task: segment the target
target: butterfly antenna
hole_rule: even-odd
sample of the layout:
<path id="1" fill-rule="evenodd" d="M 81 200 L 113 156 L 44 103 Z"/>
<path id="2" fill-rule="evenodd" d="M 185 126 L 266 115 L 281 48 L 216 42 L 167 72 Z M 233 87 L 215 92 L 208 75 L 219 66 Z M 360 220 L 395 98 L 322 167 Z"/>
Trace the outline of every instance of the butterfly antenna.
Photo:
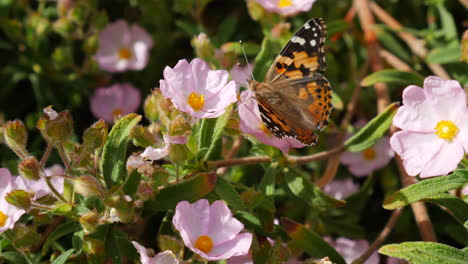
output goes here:
<path id="1" fill-rule="evenodd" d="M 243 41 L 241 40 L 239 40 L 239 41 L 241 48 L 242 51 L 246 62 L 247 64 L 248 71 L 250 72 L 250 77 L 251 75 L 252 80 L 256 80 L 255 79 L 253 75 L 253 72 L 250 66 L 245 50 L 243 45 Z"/>

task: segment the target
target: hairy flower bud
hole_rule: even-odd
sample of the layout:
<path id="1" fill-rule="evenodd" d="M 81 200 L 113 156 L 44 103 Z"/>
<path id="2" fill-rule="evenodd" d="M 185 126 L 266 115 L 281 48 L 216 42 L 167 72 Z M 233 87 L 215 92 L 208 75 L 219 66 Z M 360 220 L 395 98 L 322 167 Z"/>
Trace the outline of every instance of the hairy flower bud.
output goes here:
<path id="1" fill-rule="evenodd" d="M 92 125 L 92 126 L 85 130 L 84 134 L 83 135 L 83 145 L 87 151 L 93 151 L 102 147 L 106 141 L 107 139 L 108 133 L 108 129 L 107 125 L 104 120 L 100 120 L 96 122 Z"/>
<path id="2" fill-rule="evenodd" d="M 80 194 L 85 197 L 90 197 L 97 196 L 101 197 L 103 196 L 104 188 L 96 178 L 92 176 L 86 175 L 73 179 L 73 184 L 76 192 Z"/>
<path id="3" fill-rule="evenodd" d="M 16 247 L 23 247 L 21 248 L 34 246 L 37 242 L 41 241 L 41 237 L 37 231 L 32 226 L 18 225 L 13 229 L 13 231 L 14 243 Z"/>
<path id="4" fill-rule="evenodd" d="M 86 234 L 90 234 L 91 233 L 95 230 L 99 223 L 99 215 L 97 212 L 93 211 L 89 211 L 89 212 L 83 215 L 79 218 L 79 221 L 84 230 Z"/>
<path id="5" fill-rule="evenodd" d="M 154 89 L 151 95 L 147 97 L 147 98 L 144 104 L 144 108 L 145 116 L 149 119 L 154 122 L 161 122 L 163 125 L 167 125 L 168 121 L 168 117 L 170 113 L 174 108 L 170 100 L 165 98 L 164 97 L 159 89 Z"/>
<path id="6" fill-rule="evenodd" d="M 38 120 L 37 127 L 42 132 L 44 136 L 52 141 L 57 142 L 61 142 L 66 140 L 72 135 L 73 131 L 73 121 L 68 111 L 64 111 L 59 113 L 58 114 L 49 107 L 44 109 L 45 114 Z"/>
<path id="7" fill-rule="evenodd" d="M 26 146 L 27 142 L 27 132 L 26 128 L 23 123 L 19 120 L 14 120 L 16 121 L 7 121 L 4 125 L 4 139 L 6 143 L 11 149 L 17 153 L 24 153 L 25 151 Z"/>
<path id="8" fill-rule="evenodd" d="M 19 174 L 23 177 L 27 179 L 35 180 L 39 180 L 40 176 L 40 167 L 39 163 L 35 157 L 26 157 L 22 162 L 18 164 L 18 168 Z"/>
<path id="9" fill-rule="evenodd" d="M 13 191 L 9 193 L 5 196 L 5 200 L 9 203 L 17 207 L 22 209 L 27 210 L 30 208 L 32 199 L 34 197 L 34 193 L 32 193 L 22 190 L 13 190 Z"/>
<path id="10" fill-rule="evenodd" d="M 208 36 L 203 32 L 191 40 L 191 44 L 194 49 L 197 56 L 198 57 L 208 61 L 214 56 L 214 49 L 212 45 Z"/>
<path id="11" fill-rule="evenodd" d="M 151 134 L 147 127 L 136 125 L 132 130 L 131 135 L 133 138 L 133 143 L 138 146 L 144 147 L 146 148 L 147 147 L 156 144 L 154 135 Z"/>

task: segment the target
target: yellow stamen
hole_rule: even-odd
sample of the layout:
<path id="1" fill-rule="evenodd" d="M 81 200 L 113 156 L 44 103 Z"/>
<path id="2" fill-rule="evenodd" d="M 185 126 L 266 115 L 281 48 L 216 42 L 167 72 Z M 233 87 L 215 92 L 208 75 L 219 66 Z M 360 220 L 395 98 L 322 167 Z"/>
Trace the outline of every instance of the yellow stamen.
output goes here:
<path id="1" fill-rule="evenodd" d="M 193 92 L 189 95 L 188 99 L 188 103 L 195 111 L 199 111 L 203 107 L 204 103 L 204 96 L 201 94 L 194 92 Z"/>
<path id="2" fill-rule="evenodd" d="M 265 126 L 263 122 L 262 121 L 260 129 L 267 135 L 271 135 L 272 134 L 270 130 Z"/>
<path id="3" fill-rule="evenodd" d="M 131 51 L 127 48 L 125 47 L 123 47 L 119 49 L 118 53 L 118 57 L 121 59 L 126 60 L 130 59 L 132 55 Z"/>
<path id="4" fill-rule="evenodd" d="M 363 159 L 369 160 L 373 160 L 375 159 L 377 155 L 375 149 L 373 149 L 372 147 L 367 149 L 363 151 L 362 152 L 362 156 L 365 158 Z"/>
<path id="5" fill-rule="evenodd" d="M 196 248 L 200 250 L 205 253 L 206 253 L 210 252 L 213 246 L 213 242 L 211 238 L 209 236 L 203 235 L 196 240 L 195 247 Z"/>
<path id="6" fill-rule="evenodd" d="M 445 139 L 450 141 L 451 140 L 455 137 L 458 132 L 459 129 L 458 128 L 454 123 L 450 121 L 442 120 L 436 124 L 435 130 L 435 134 L 440 137 L 440 138 Z"/>
<path id="7" fill-rule="evenodd" d="M 278 7 L 281 8 L 288 7 L 292 5 L 292 3 L 293 5 L 292 0 L 280 0 L 278 4 Z"/>
<path id="8" fill-rule="evenodd" d="M 8 220 L 8 216 L 4 214 L 4 213 L 0 211 L 0 227 L 3 227 L 6 223 L 7 218 Z"/>

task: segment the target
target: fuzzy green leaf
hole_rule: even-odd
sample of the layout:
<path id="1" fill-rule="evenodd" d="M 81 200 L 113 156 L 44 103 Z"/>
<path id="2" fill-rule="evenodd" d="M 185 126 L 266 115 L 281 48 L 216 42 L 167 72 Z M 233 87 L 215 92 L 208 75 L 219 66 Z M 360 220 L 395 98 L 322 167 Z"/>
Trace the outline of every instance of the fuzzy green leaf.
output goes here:
<path id="1" fill-rule="evenodd" d="M 450 175 L 433 178 L 424 180 L 417 183 L 409 186 L 396 192 L 386 199 L 383 205 L 385 209 L 391 210 L 408 205 L 421 200 L 437 194 L 461 187 L 464 183 L 468 181 L 468 170 L 457 170 Z"/>
<path id="2" fill-rule="evenodd" d="M 217 118 L 207 122 L 202 122 L 202 127 L 201 130 L 200 136 L 205 138 L 200 138 L 200 146 L 209 148 L 204 157 L 204 161 L 213 160 L 217 160 L 221 158 L 222 142 L 222 137 L 224 129 L 228 122 L 233 112 L 233 105 L 231 105 L 226 108 L 226 112 L 224 114 Z M 206 127 L 203 124 L 207 124 Z"/>
<path id="3" fill-rule="evenodd" d="M 391 69 L 386 69 L 381 71 L 375 72 L 369 75 L 362 80 L 361 83 L 362 86 L 370 86 L 376 83 L 395 83 L 403 85 L 412 85 L 410 84 L 421 86 L 424 80 L 423 76 L 413 72 L 408 72 L 399 70 Z"/>
<path id="4" fill-rule="evenodd" d="M 265 194 L 266 196 L 270 196 L 274 194 L 275 188 L 276 177 L 279 172 L 278 164 L 275 162 L 270 165 L 266 171 L 263 177 L 258 186 L 258 190 Z"/>
<path id="5" fill-rule="evenodd" d="M 51 263 L 52 264 L 62 264 L 66 263 L 66 262 L 71 255 L 73 254 L 75 250 L 73 248 L 64 252 Z"/>
<path id="6" fill-rule="evenodd" d="M 279 40 L 272 40 L 266 37 L 265 37 L 262 43 L 260 52 L 258 54 L 255 60 L 255 67 L 253 70 L 253 74 L 256 79 L 260 80 L 264 79 L 270 65 L 272 64 L 278 53 L 281 49 L 282 45 Z"/>
<path id="7" fill-rule="evenodd" d="M 440 205 L 448 209 L 453 215 L 457 221 L 463 224 L 467 221 L 468 221 L 468 205 L 466 202 L 459 198 L 455 196 L 445 193 L 441 193 L 439 194 L 433 195 L 425 199 L 424 199 L 427 203 L 428 202 Z"/>
<path id="8" fill-rule="evenodd" d="M 218 177 L 216 184 L 215 191 L 221 199 L 225 201 L 233 208 L 237 210 L 245 210 L 245 206 L 243 201 L 241 197 L 234 187 L 227 180 L 222 177 Z"/>
<path id="9" fill-rule="evenodd" d="M 355 152 L 361 151 L 366 149 L 370 147 L 375 144 L 378 139 L 385 135 L 388 129 L 391 125 L 393 120 L 393 116 L 395 115 L 398 108 L 398 103 L 394 103 L 390 105 L 379 115 L 366 124 L 366 126 L 361 129 L 344 143 L 348 151 Z"/>
<path id="10" fill-rule="evenodd" d="M 42 255 L 45 255 L 53 242 L 62 237 L 71 233 L 73 233 L 81 229 L 81 228 L 78 222 L 71 221 L 60 225 L 48 236 L 42 248 Z"/>
<path id="11" fill-rule="evenodd" d="M 381 247 L 378 252 L 385 255 L 405 259 L 414 264 L 465 264 L 468 259 L 468 252 L 442 244 L 431 242 L 406 242 L 399 244 L 391 244 Z"/>
<path id="12" fill-rule="evenodd" d="M 436 63 L 441 64 L 461 62 L 462 52 L 460 45 L 455 47 L 448 47 L 438 48 L 430 51 L 426 57 L 426 61 L 429 63 Z"/>
<path id="13" fill-rule="evenodd" d="M 133 113 L 121 118 L 113 127 L 109 134 L 109 138 L 104 146 L 100 165 L 107 187 L 110 187 L 117 183 L 122 183 L 125 179 L 126 170 L 125 166 L 126 162 L 126 153 L 127 145 L 130 139 L 129 135 L 134 126 L 143 118 L 139 115 Z"/>

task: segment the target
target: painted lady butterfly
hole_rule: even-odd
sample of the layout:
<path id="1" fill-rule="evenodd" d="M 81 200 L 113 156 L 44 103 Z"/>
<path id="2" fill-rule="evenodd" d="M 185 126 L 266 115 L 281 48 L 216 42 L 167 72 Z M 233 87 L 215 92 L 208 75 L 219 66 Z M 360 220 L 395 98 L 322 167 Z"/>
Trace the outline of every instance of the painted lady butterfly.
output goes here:
<path id="1" fill-rule="evenodd" d="M 295 34 L 280 52 L 267 72 L 264 83 L 253 80 L 249 80 L 249 87 L 254 93 L 257 101 L 263 122 L 273 135 L 279 138 L 292 137 L 307 145 L 316 144 L 318 136 L 316 132 L 322 130 L 328 123 L 328 119 L 332 108 L 331 99 L 331 88 L 329 82 L 321 73 L 325 71 L 326 65 L 324 47 L 326 36 L 326 25 L 322 18 L 314 18 L 305 23 Z"/>

